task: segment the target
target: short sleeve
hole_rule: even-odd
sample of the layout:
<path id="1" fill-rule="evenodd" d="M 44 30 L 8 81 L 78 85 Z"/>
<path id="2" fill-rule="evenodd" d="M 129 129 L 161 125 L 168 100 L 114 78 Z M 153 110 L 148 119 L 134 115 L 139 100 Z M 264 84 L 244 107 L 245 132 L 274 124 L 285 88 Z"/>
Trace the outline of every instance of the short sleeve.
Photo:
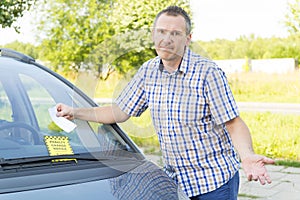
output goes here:
<path id="1" fill-rule="evenodd" d="M 123 111 L 127 114 L 131 116 L 135 116 L 135 117 L 139 116 L 148 108 L 148 104 L 146 98 L 144 87 L 144 77 L 143 75 L 144 71 L 143 67 L 141 67 L 130 82 L 127 85 L 121 93 L 116 99 L 115 102 L 120 108 Z"/>
<path id="2" fill-rule="evenodd" d="M 206 82 L 206 89 L 208 94 L 210 109 L 213 117 L 217 124 L 221 124 L 226 122 L 240 115 L 239 114 L 238 108 L 231 90 L 226 76 L 225 74 L 220 68 L 216 67 L 211 67 L 207 75 Z"/>

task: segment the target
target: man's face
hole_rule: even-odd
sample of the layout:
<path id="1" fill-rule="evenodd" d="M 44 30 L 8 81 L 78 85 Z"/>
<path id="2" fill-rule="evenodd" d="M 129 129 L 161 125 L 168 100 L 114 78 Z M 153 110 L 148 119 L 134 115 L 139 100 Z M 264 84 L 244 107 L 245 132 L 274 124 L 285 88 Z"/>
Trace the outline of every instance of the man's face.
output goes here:
<path id="1" fill-rule="evenodd" d="M 170 16 L 163 13 L 157 20 L 153 31 L 152 36 L 157 54 L 158 54 L 163 61 L 174 62 L 178 62 L 182 57 L 184 53 L 185 48 L 189 43 L 191 39 L 191 35 L 186 33 L 186 25 L 184 17 L 180 16 L 181 15 L 175 16 Z"/>

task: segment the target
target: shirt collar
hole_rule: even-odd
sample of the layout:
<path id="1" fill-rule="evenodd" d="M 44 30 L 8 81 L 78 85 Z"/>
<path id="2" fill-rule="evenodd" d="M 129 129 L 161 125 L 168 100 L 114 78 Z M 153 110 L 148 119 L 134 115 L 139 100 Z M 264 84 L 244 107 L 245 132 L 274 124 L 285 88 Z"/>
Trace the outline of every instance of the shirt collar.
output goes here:
<path id="1" fill-rule="evenodd" d="M 190 63 L 191 51 L 187 46 L 186 49 L 180 65 L 179 67 L 179 71 L 183 72 L 185 75 L 188 71 L 189 65 Z"/>
<path id="2" fill-rule="evenodd" d="M 192 51 L 188 48 L 186 48 L 185 52 L 180 64 L 178 69 L 177 71 L 185 73 L 187 73 L 188 69 L 189 61 L 191 59 L 189 59 L 191 52 Z M 159 64 L 158 67 L 159 71 L 161 71 L 162 72 L 164 68 L 162 61 L 158 56 L 158 60 Z"/>

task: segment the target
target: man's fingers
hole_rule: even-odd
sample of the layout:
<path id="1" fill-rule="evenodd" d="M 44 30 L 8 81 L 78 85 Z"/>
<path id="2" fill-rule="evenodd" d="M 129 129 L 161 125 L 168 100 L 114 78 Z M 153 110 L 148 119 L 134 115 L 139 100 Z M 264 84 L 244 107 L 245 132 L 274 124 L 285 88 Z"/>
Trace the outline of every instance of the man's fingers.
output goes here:
<path id="1" fill-rule="evenodd" d="M 263 185 L 265 185 L 267 182 L 268 184 L 272 183 L 270 176 L 267 174 L 262 175 L 258 176 L 254 175 L 251 173 L 250 172 L 247 176 L 248 181 L 256 181 L 260 180 L 258 181 Z"/>
<path id="2" fill-rule="evenodd" d="M 265 176 L 264 176 L 268 184 L 272 183 L 272 181 L 269 175 L 266 173 Z"/>
<path id="3" fill-rule="evenodd" d="M 266 181 L 266 177 L 262 176 L 259 176 L 258 178 L 261 184 L 264 185 L 265 185 Z"/>
<path id="4" fill-rule="evenodd" d="M 265 157 L 263 159 L 263 163 L 266 164 L 275 164 L 275 161 L 272 159 Z"/>
<path id="5" fill-rule="evenodd" d="M 253 181 L 257 181 L 259 178 L 260 177 L 256 175 L 252 175 L 252 179 Z"/>
<path id="6" fill-rule="evenodd" d="M 247 177 L 248 181 L 252 181 L 252 174 L 248 174 Z"/>

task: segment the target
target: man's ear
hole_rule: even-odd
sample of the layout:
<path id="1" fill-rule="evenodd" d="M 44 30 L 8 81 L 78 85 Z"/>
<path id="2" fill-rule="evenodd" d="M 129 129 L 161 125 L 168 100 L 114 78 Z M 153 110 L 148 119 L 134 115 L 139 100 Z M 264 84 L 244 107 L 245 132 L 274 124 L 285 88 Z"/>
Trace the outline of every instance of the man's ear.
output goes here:
<path id="1" fill-rule="evenodd" d="M 192 36 L 191 32 L 190 34 L 187 35 L 186 38 L 187 36 L 186 46 L 189 46 L 191 42 Z"/>

